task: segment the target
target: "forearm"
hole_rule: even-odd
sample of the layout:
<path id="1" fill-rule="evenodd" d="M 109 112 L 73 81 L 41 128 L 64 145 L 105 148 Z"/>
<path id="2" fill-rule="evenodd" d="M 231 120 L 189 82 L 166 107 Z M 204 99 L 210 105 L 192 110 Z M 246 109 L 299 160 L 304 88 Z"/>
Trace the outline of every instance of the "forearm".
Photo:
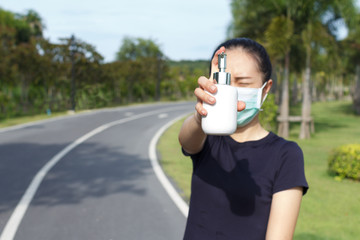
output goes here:
<path id="1" fill-rule="evenodd" d="M 186 119 L 183 124 L 179 134 L 179 141 L 181 145 L 186 152 L 190 154 L 194 154 L 200 152 L 202 149 L 207 136 L 203 131 L 201 127 L 201 117 L 196 111 L 195 113 Z"/>

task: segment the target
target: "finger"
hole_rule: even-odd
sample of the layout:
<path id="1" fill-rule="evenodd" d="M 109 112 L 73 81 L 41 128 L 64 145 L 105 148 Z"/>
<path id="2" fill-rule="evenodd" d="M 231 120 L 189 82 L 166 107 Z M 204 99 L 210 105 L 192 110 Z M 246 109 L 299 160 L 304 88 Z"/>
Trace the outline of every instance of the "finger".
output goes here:
<path id="1" fill-rule="evenodd" d="M 212 60 L 212 65 L 216 67 L 217 67 L 218 63 L 218 55 L 224 52 L 226 51 L 224 50 L 226 50 L 224 46 L 221 46 L 215 53 Z"/>
<path id="2" fill-rule="evenodd" d="M 226 50 L 224 46 L 221 46 L 215 53 L 212 60 L 211 74 L 210 77 L 211 78 L 213 77 L 213 73 L 217 71 L 219 71 L 218 66 L 218 55 L 222 53 Z"/>
<path id="3" fill-rule="evenodd" d="M 214 104 L 216 101 L 216 99 L 212 96 L 204 91 L 204 90 L 199 87 L 195 89 L 194 93 L 196 97 L 197 97 L 199 101 L 208 103 L 209 104 Z"/>
<path id="4" fill-rule="evenodd" d="M 237 110 L 239 111 L 243 111 L 246 107 L 246 106 L 245 102 L 241 101 L 238 101 L 237 106 Z"/>
<path id="5" fill-rule="evenodd" d="M 200 114 L 201 116 L 205 116 L 207 115 L 207 111 L 206 110 L 203 106 L 202 102 L 200 101 L 199 100 L 195 106 L 195 108 L 199 115 Z"/>
<path id="6" fill-rule="evenodd" d="M 217 92 L 217 88 L 215 84 L 211 80 L 203 76 L 198 79 L 198 83 L 199 87 L 211 93 L 215 94 Z"/>

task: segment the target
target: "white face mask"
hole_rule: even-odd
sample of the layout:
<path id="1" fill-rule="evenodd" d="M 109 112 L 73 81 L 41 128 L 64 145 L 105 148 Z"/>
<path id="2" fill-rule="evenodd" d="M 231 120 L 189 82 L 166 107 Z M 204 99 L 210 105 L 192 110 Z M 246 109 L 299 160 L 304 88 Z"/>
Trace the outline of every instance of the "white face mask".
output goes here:
<path id="1" fill-rule="evenodd" d="M 262 97 L 262 92 L 264 87 L 266 86 L 267 82 L 265 82 L 261 88 L 252 88 L 240 87 L 236 87 L 238 94 L 238 101 L 242 101 L 246 103 L 246 108 L 242 111 L 237 113 L 237 125 L 241 127 L 246 125 L 263 109 L 260 109 L 267 96 L 267 92 L 263 100 Z"/>

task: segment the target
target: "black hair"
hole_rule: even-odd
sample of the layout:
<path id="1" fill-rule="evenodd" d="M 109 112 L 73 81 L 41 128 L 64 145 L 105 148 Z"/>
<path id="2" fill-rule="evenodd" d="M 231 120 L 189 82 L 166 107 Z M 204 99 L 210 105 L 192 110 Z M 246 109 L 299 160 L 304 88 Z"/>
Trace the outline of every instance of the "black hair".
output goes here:
<path id="1" fill-rule="evenodd" d="M 210 65 L 209 76 L 211 73 L 212 60 L 217 50 L 219 50 L 223 45 L 226 49 L 230 50 L 236 48 L 241 48 L 251 56 L 254 58 L 258 65 L 259 72 L 260 71 L 263 75 L 263 82 L 264 82 L 268 81 L 271 77 L 272 71 L 272 67 L 269 56 L 268 55 L 265 49 L 262 45 L 255 41 L 251 39 L 247 38 L 236 38 L 225 41 L 225 42 L 220 44 L 214 51 L 210 60 Z"/>

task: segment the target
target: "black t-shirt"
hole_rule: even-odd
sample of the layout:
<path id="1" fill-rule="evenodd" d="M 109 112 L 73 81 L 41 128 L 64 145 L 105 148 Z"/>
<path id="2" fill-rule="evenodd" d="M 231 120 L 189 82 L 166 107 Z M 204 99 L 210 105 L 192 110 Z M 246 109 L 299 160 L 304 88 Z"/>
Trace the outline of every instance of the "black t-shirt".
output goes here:
<path id="1" fill-rule="evenodd" d="M 304 163 L 302 151 L 296 143 L 285 140 L 270 132 L 266 137 L 260 140 L 241 143 L 237 142 L 228 136 L 208 136 L 201 152 L 194 155 L 190 155 L 193 161 L 193 170 L 189 213 L 184 238 L 186 240 L 238 239 L 251 240 L 265 240 L 267 226 L 273 194 L 277 192 L 295 187 L 303 187 L 303 194 L 305 194 L 308 188 L 304 172 Z"/>

